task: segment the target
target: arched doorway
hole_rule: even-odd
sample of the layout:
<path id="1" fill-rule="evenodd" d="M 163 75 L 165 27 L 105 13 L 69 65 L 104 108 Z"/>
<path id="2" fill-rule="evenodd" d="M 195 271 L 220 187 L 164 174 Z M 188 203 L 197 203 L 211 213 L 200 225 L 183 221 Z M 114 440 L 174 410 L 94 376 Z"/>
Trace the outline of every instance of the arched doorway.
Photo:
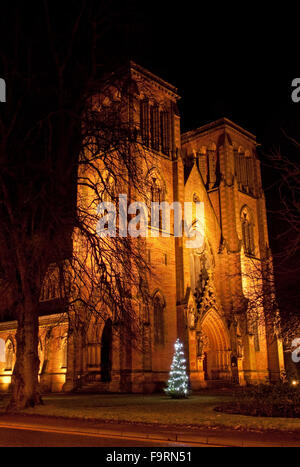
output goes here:
<path id="1" fill-rule="evenodd" d="M 221 317 L 215 309 L 210 309 L 205 315 L 200 325 L 201 327 L 201 333 L 202 347 L 201 352 L 204 357 L 203 366 L 204 376 L 205 380 L 231 380 L 231 364 L 230 359 L 231 355 L 230 348 L 230 341 L 229 334 Z"/>
<path id="2" fill-rule="evenodd" d="M 106 382 L 111 381 L 112 359 L 112 323 L 111 319 L 108 319 L 105 324 L 102 335 L 101 344 L 101 381 Z"/>

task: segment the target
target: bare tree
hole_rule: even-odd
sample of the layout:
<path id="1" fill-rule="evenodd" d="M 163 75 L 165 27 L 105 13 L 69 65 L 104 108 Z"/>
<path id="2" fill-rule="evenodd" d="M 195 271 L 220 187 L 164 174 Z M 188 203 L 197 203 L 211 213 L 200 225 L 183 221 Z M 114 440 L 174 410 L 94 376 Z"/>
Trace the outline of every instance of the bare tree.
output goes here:
<path id="1" fill-rule="evenodd" d="M 278 295 L 282 325 L 284 332 L 285 342 L 289 347 L 293 338 L 299 336 L 300 329 L 299 322 L 299 314 L 300 296 L 298 284 L 298 280 L 300 269 L 300 172 L 299 156 L 300 143 L 295 139 L 282 130 L 284 141 L 283 147 L 274 149 L 268 154 L 266 154 L 266 163 L 269 168 L 274 171 L 274 181 L 272 189 L 276 194 L 277 203 L 269 210 L 277 224 L 277 233 L 273 239 L 277 244 L 277 250 L 274 254 L 276 288 Z"/>
<path id="2" fill-rule="evenodd" d="M 242 269 L 234 274 L 227 274 L 228 280 L 232 280 L 236 283 L 241 283 L 241 290 L 233 296 L 234 303 L 238 304 L 234 311 L 235 315 L 243 325 L 242 327 L 250 334 L 255 334 L 258 330 L 258 326 L 267 327 L 269 336 L 275 338 L 282 335 L 286 330 L 281 326 L 279 309 L 276 297 L 276 290 L 273 269 L 273 258 L 268 250 L 268 256 L 259 260 L 255 258 L 245 256 L 242 261 Z"/>
<path id="3" fill-rule="evenodd" d="M 143 191 L 141 160 L 143 152 L 131 120 L 131 91 L 122 89 L 122 99 L 111 101 L 112 76 L 106 74 L 106 66 L 97 67 L 96 47 L 100 32 L 107 27 L 108 14 L 105 6 L 96 2 L 79 1 L 70 13 L 67 26 L 54 22 L 57 12 L 52 3 L 46 0 L 39 4 L 40 30 L 30 35 L 30 19 L 22 7 L 10 11 L 4 20 L 16 25 L 10 30 L 3 28 L 10 36 L 13 49 L 1 53 L 1 60 L 9 83 L 6 107 L 0 119 L 0 273 L 3 308 L 14 309 L 17 325 L 17 351 L 13 379 L 13 389 L 9 409 L 14 410 L 41 403 L 38 382 L 39 359 L 38 355 L 39 301 L 51 265 L 57 265 L 60 294 L 70 315 L 73 324 L 87 317 L 86 313 L 98 312 L 104 316 L 113 308 L 114 318 L 128 324 L 128 329 L 134 334 L 135 319 L 129 319 L 136 311 L 136 295 L 147 297 L 142 242 L 118 236 L 111 239 L 97 235 L 96 226 L 97 216 L 96 205 L 108 195 L 113 202 L 124 182 L 129 189 L 129 200 Z M 100 92 L 111 103 L 104 112 L 103 102 L 100 109 L 95 108 L 92 98 Z M 88 201 L 80 198 L 83 191 L 77 188 L 78 184 L 89 192 Z M 42 52 L 33 42 L 39 32 Z M 114 80 L 115 91 L 122 82 Z M 112 191 L 111 178 L 116 185 Z M 20 73 L 23 64 L 25 71 Z"/>

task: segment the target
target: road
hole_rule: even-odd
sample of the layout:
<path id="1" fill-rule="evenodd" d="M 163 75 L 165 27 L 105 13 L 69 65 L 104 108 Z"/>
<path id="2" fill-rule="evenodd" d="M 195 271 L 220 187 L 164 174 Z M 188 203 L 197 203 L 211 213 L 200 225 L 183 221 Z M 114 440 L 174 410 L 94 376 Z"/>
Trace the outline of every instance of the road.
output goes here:
<path id="1" fill-rule="evenodd" d="M 120 438 L 111 438 L 103 437 L 98 435 L 78 434 L 56 432 L 34 431 L 28 429 L 4 428 L 0 428 L 0 446 L 3 447 L 116 447 L 140 447 L 173 446 L 177 444 L 164 443 L 166 444 L 154 442 L 144 442 L 140 440 L 135 440 Z"/>
<path id="2" fill-rule="evenodd" d="M 272 447 L 300 446 L 300 434 L 296 432 L 247 432 L 236 430 L 215 430 L 187 429 L 164 426 L 157 427 L 140 424 L 132 424 L 121 422 L 117 422 L 50 417 L 44 417 L 36 415 L 6 414 L 0 414 L 0 447 L 94 447 L 155 448 L 182 447 L 186 449 L 194 447 L 238 446 L 259 447 L 257 446 Z"/>
<path id="3" fill-rule="evenodd" d="M 180 447 L 189 446 L 189 444 L 183 443 L 144 440 L 131 437 L 120 437 L 116 435 L 111 436 L 92 433 L 79 432 L 60 429 L 56 430 L 53 426 L 45 427 L 39 427 L 35 425 L 27 425 L 14 423 L 13 425 L 2 423 L 0 427 L 0 447 Z M 205 445 L 207 448 L 209 445 Z"/>

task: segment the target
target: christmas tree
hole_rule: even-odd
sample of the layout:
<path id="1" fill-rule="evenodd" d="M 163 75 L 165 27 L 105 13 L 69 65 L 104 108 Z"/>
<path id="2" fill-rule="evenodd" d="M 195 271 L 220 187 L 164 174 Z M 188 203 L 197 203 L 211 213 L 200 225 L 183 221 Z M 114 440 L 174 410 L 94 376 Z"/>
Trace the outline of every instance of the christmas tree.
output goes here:
<path id="1" fill-rule="evenodd" d="M 164 392 L 174 398 L 184 398 L 188 396 L 188 376 L 186 372 L 186 361 L 184 357 L 183 345 L 178 338 L 175 343 L 175 351 L 172 362 L 169 376 L 168 385 Z"/>

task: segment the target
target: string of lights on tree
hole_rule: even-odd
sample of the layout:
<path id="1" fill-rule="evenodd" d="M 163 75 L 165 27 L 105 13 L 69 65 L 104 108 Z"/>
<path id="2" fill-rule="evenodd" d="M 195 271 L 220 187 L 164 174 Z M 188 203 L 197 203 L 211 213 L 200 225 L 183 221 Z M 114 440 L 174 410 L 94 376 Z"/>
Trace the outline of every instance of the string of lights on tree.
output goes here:
<path id="1" fill-rule="evenodd" d="M 188 387 L 188 376 L 186 370 L 186 360 L 184 354 L 183 345 L 178 338 L 175 343 L 175 350 L 170 370 L 168 384 L 167 382 L 167 387 L 165 390 L 166 394 L 174 398 L 183 398 L 187 397 L 189 392 Z"/>

